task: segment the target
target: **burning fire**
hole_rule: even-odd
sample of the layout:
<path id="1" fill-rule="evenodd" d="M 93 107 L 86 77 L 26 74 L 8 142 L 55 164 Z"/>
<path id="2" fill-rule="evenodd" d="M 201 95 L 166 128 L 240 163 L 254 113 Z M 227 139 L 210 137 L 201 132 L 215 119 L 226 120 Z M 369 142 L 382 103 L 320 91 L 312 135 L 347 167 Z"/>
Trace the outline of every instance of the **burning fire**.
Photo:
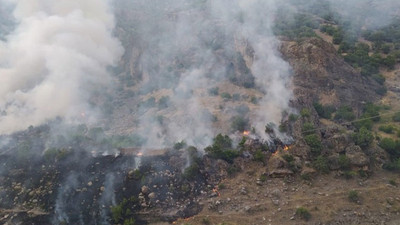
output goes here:
<path id="1" fill-rule="evenodd" d="M 243 135 L 246 136 L 250 135 L 250 131 L 243 131 Z"/>
<path id="2" fill-rule="evenodd" d="M 215 187 L 215 189 L 214 187 L 212 191 L 218 195 L 219 198 L 220 196 L 220 194 L 218 190 L 218 187 Z"/>
<path id="3" fill-rule="evenodd" d="M 283 149 L 284 151 L 288 151 L 289 150 L 289 146 L 285 145 Z"/>
<path id="4" fill-rule="evenodd" d="M 137 154 L 138 158 L 139 157 L 143 156 L 143 154 L 144 153 L 140 152 L 138 153 Z"/>

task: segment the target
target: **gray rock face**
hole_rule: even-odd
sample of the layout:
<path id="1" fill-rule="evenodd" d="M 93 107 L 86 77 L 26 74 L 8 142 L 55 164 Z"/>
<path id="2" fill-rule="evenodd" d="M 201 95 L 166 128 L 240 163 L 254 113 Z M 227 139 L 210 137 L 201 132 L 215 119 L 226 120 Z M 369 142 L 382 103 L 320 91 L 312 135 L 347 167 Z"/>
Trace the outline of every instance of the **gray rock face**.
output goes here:
<path id="1" fill-rule="evenodd" d="M 370 161 L 369 158 L 362 150 L 359 146 L 354 145 L 346 148 L 346 155 L 349 159 L 351 164 L 355 166 L 362 167 L 366 166 L 368 165 Z"/>

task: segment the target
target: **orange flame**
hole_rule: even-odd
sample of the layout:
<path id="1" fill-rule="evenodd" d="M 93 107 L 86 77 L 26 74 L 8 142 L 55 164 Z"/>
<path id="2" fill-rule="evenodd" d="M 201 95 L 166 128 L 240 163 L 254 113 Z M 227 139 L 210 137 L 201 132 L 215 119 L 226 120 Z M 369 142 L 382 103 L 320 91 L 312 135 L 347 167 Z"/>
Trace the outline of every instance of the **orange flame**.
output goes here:
<path id="1" fill-rule="evenodd" d="M 143 154 L 144 153 L 140 152 L 138 153 L 137 154 L 138 158 L 139 157 L 143 156 Z"/>
<path id="2" fill-rule="evenodd" d="M 283 149 L 284 151 L 288 151 L 289 150 L 289 146 L 285 145 Z"/>
<path id="3" fill-rule="evenodd" d="M 243 131 L 243 133 L 241 133 L 245 136 L 246 136 L 250 135 L 250 131 Z"/>
<path id="4" fill-rule="evenodd" d="M 215 193 L 217 193 L 217 194 L 220 198 L 220 194 L 218 190 L 218 187 L 215 187 L 215 189 L 214 187 L 212 191 Z"/>

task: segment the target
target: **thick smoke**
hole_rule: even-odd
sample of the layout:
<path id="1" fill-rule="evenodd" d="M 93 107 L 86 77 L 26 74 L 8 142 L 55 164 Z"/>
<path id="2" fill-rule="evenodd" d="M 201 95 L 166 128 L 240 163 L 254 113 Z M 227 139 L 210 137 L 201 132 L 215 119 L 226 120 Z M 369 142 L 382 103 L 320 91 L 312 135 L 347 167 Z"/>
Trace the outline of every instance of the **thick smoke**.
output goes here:
<path id="1" fill-rule="evenodd" d="M 88 101 L 91 91 L 103 84 L 110 83 L 110 78 L 107 72 L 107 66 L 114 65 L 119 58 L 123 51 L 118 40 L 113 37 L 114 19 L 108 1 L 84 0 L 1 0 L 0 4 L 11 3 L 15 5 L 14 16 L 17 24 L 15 30 L 5 37 L 5 41 L 0 41 L 0 82 L 4 85 L 0 86 L 0 134 L 3 134 L 25 129 L 31 125 L 37 125 L 58 117 L 75 120 L 88 115 L 89 108 Z"/>
<path id="2" fill-rule="evenodd" d="M 188 144 L 203 147 L 209 144 L 216 133 L 221 132 L 221 127 L 212 127 L 215 120 L 215 114 L 226 114 L 219 104 L 214 104 L 213 99 L 207 97 L 207 89 L 219 84 L 230 82 L 239 83 L 241 78 L 246 81 L 228 90 L 231 94 L 243 89 L 248 85 L 257 89 L 259 94 L 263 96 L 250 115 L 250 122 L 258 134 L 265 138 L 265 125 L 271 122 L 279 124 L 281 120 L 282 112 L 289 109 L 288 103 L 292 95 L 290 84 L 290 72 L 289 65 L 282 59 L 277 51 L 279 44 L 272 31 L 274 18 L 279 2 L 273 0 L 263 1 L 259 0 L 255 1 L 238 0 L 232 1 L 223 0 L 213 1 L 195 1 L 191 2 L 178 0 L 154 1 L 150 5 L 147 1 L 137 0 L 121 3 L 128 8 L 134 8 L 134 17 L 141 21 L 132 25 L 135 33 L 135 41 L 132 55 L 136 56 L 136 67 L 141 69 L 139 73 L 142 78 L 138 85 L 144 101 L 150 101 L 148 93 L 158 96 L 167 95 L 169 100 L 167 108 L 160 110 L 143 110 L 143 115 L 139 119 L 139 126 L 151 142 L 151 147 L 162 146 L 169 142 L 185 140 Z M 237 69 L 230 68 L 230 63 L 239 59 L 243 61 L 241 68 Z M 167 117 L 161 123 L 156 119 L 160 112 Z M 239 69 L 245 70 L 248 66 L 248 70 L 232 78 Z M 222 123 L 229 123 L 225 119 Z M 152 100 L 157 102 L 159 98 Z"/>

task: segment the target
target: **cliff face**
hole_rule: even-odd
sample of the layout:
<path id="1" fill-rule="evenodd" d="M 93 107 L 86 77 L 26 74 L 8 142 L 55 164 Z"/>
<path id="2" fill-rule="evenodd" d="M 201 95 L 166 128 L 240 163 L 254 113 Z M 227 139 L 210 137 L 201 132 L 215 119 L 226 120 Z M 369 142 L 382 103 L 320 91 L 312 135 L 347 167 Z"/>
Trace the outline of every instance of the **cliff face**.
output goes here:
<path id="1" fill-rule="evenodd" d="M 317 101 L 323 104 L 327 104 L 336 106 L 343 105 L 349 105 L 359 110 L 363 103 L 376 101 L 379 96 L 374 92 L 381 86 L 370 78 L 363 76 L 357 71 L 345 62 L 342 57 L 338 55 L 336 50 L 333 45 L 317 38 L 312 38 L 299 43 L 295 42 L 283 42 L 280 50 L 283 56 L 291 65 L 294 73 L 293 80 L 294 93 L 296 98 L 295 103 L 296 106 L 305 105 L 309 105 Z"/>

